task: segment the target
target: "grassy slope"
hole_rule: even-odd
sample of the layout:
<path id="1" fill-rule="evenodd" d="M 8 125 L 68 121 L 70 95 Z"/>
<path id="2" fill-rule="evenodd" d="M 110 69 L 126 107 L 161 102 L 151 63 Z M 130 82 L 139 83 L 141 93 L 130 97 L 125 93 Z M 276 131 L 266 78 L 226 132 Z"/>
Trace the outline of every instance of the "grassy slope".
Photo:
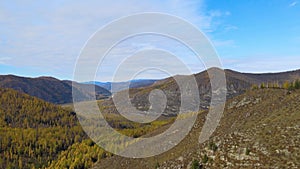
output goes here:
<path id="1" fill-rule="evenodd" d="M 218 128 L 210 140 L 202 144 L 198 144 L 198 139 L 205 116 L 205 112 L 200 114 L 194 127 L 188 136 L 177 146 L 171 150 L 158 156 L 144 159 L 130 159 L 114 156 L 100 161 L 95 168 L 153 168 L 158 164 L 162 167 L 176 168 L 181 167 L 186 168 L 195 159 L 208 168 L 295 168 L 300 167 L 300 158 L 299 149 L 300 137 L 299 133 L 300 125 L 300 91 L 295 91 L 288 95 L 285 90 L 277 89 L 260 89 L 247 92 L 228 101 L 224 115 Z M 208 157 L 207 162 L 203 159 L 205 155 Z"/>

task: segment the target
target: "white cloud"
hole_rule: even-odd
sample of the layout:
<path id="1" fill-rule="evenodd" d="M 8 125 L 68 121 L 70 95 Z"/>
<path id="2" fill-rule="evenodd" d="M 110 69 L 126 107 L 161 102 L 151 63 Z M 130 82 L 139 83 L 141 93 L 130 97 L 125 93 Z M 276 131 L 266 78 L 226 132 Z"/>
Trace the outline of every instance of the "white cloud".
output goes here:
<path id="1" fill-rule="evenodd" d="M 228 32 L 226 31 L 238 30 L 238 27 L 233 25 L 225 25 L 224 28 L 225 31 Z"/>
<path id="2" fill-rule="evenodd" d="M 264 55 L 260 55 L 258 56 L 250 56 L 242 58 L 228 59 L 227 60 L 223 59 L 223 63 L 224 67 L 243 72 L 261 73 L 272 72 L 280 72 L 294 70 L 299 69 L 300 62 L 299 60 L 299 56 L 276 56 Z M 256 58 L 260 58 L 259 60 Z"/>
<path id="3" fill-rule="evenodd" d="M 184 0 L 150 1 L 140 1 L 136 0 L 128 1 L 91 1 L 85 2 L 81 1 L 52 1 L 48 3 L 32 1 L 19 1 L 13 4 L 5 3 L 0 4 L 0 39 L 6 38 L 8 40 L 0 45 L 0 56 L 7 56 L 12 59 L 5 60 L 6 64 L 12 65 L 18 67 L 34 67 L 41 70 L 51 72 L 55 75 L 64 75 L 69 79 L 72 75 L 73 67 L 80 50 L 91 35 L 101 27 L 115 19 L 128 15 L 141 12 L 160 12 L 169 13 L 183 18 L 191 22 L 206 32 L 210 32 L 214 30 L 213 20 L 222 15 L 230 15 L 230 12 L 226 12 L 214 11 L 208 15 L 206 14 L 202 0 L 194 0 L 188 1 Z M 122 50 L 126 50 L 124 46 Z"/>
<path id="4" fill-rule="evenodd" d="M 151 50 L 155 53 L 156 50 L 163 49 L 171 53 L 175 56 L 174 59 L 181 59 L 186 66 L 191 69 L 191 72 L 198 72 L 204 69 L 201 60 L 198 59 L 194 53 L 178 41 L 171 39 L 167 37 L 156 35 L 144 35 L 142 36 L 135 36 L 130 38 L 114 47 L 104 59 L 101 63 L 101 68 L 97 75 L 97 81 L 112 81 L 114 71 L 107 71 L 107 67 L 110 70 L 117 70 L 120 65 L 124 64 L 123 62 L 130 58 L 130 56 L 134 55 L 138 52 L 145 50 Z M 167 70 L 171 71 L 176 73 L 172 75 L 181 74 L 187 74 L 183 70 L 169 62 L 165 60 L 162 55 L 160 59 L 156 58 L 153 60 L 151 53 L 144 53 L 148 56 L 143 56 L 148 59 L 134 59 L 135 63 L 130 63 L 126 68 L 129 72 L 135 69 L 137 67 L 132 65 L 142 65 L 146 63 L 150 68 L 152 64 L 156 62 L 163 64 Z M 150 78 L 156 78 L 154 76 L 165 77 L 165 73 L 158 74 L 158 73 L 151 75 L 152 71 L 143 73 L 144 76 Z M 131 76 L 124 76 L 125 80 L 131 80 L 126 78 L 131 78 Z"/>
<path id="5" fill-rule="evenodd" d="M 289 6 L 289 7 L 293 7 L 297 5 L 298 3 L 298 1 L 294 1 L 290 3 Z"/>

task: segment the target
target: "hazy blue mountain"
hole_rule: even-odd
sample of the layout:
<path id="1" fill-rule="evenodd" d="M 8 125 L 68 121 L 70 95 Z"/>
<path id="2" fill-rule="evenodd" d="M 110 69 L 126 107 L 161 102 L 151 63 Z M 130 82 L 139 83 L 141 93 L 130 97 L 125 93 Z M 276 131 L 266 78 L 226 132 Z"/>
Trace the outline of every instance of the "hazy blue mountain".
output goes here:
<path id="1" fill-rule="evenodd" d="M 134 79 L 134 80 L 123 82 L 105 82 L 93 81 L 83 83 L 85 84 L 94 84 L 103 88 L 110 91 L 112 93 L 114 93 L 127 89 L 129 85 L 129 88 L 138 88 L 145 87 L 149 86 L 153 84 L 159 80 L 151 79 Z"/>

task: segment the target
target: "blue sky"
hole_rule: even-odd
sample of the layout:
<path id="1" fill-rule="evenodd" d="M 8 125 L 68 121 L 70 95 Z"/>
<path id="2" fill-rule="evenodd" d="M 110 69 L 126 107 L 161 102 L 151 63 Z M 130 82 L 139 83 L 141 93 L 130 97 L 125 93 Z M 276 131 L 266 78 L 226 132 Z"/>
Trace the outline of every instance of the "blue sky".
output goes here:
<path id="1" fill-rule="evenodd" d="M 228 0 L 224 1 L 212 0 L 192 0 L 140 1 L 136 0 L 128 1 L 87 1 L 83 2 L 71 1 L 53 1 L 43 2 L 27 0 L 23 1 L 0 1 L 0 74 L 14 74 L 24 76 L 52 76 L 62 79 L 72 79 L 75 62 L 81 49 L 92 34 L 110 22 L 121 17 L 142 12 L 161 12 L 171 14 L 182 18 L 192 23 L 205 33 L 215 46 L 224 67 L 244 72 L 275 72 L 296 69 L 300 68 L 300 3 L 296 0 L 284 0 L 268 1 L 264 0 L 242 1 Z M 100 76 L 96 80 L 111 81 L 111 75 L 122 55 L 133 48 L 140 49 L 158 47 L 164 47 L 165 43 L 176 43 L 165 41 L 161 38 L 155 41 L 151 36 L 140 38 L 134 38 L 125 43 L 120 45 L 110 57 L 103 65 L 104 72 L 111 72 Z M 174 53 L 183 54 L 182 59 L 186 61 L 191 70 L 196 73 L 204 69 L 203 65 L 191 61 L 190 55 L 184 49 L 176 48 Z M 140 78 L 159 78 L 166 77 L 166 74 L 149 72 Z"/>

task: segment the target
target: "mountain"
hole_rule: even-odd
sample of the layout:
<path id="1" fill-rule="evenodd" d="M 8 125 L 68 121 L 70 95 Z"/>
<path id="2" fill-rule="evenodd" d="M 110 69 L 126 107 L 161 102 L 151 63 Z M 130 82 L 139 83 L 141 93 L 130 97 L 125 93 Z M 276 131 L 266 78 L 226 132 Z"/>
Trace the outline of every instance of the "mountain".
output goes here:
<path id="1" fill-rule="evenodd" d="M 300 163 L 299 159 L 300 143 L 299 135 L 300 123 L 300 90 L 288 92 L 284 89 L 257 89 L 253 90 L 247 90 L 246 92 L 227 101 L 223 116 L 216 130 L 210 138 L 202 144 L 198 142 L 202 127 L 207 116 L 207 111 L 199 113 L 198 117 L 190 133 L 174 148 L 162 154 L 155 157 L 140 159 L 125 158 L 118 156 L 114 156 L 106 159 L 102 159 L 94 168 L 117 168 L 132 169 L 145 168 L 149 169 L 154 168 L 190 168 L 197 165 L 203 168 L 234 168 L 300 168 Z M 162 128 L 145 137 L 156 135 L 167 129 Z"/>
<path id="2" fill-rule="evenodd" d="M 108 82 L 104 83 L 100 82 L 88 82 L 84 84 L 70 81 L 62 81 L 52 77 L 46 77 L 30 78 L 11 75 L 0 75 L 0 87 L 7 88 L 11 88 L 42 99 L 49 102 L 57 104 L 72 103 L 72 85 L 77 93 L 82 96 L 82 100 L 88 100 L 94 97 L 94 93 L 90 93 L 85 90 L 90 85 L 95 85 L 96 98 L 99 99 L 107 98 L 112 94 L 108 91 L 112 91 L 111 85 L 115 86 L 112 93 L 115 93 L 124 90 L 129 85 L 133 100 L 134 105 L 143 109 L 147 109 L 147 102 L 144 100 L 148 98 L 149 91 L 153 89 L 158 89 L 163 88 L 163 92 L 171 94 L 168 97 L 172 104 L 178 103 L 179 99 L 178 100 L 179 95 L 172 91 L 178 91 L 178 87 L 173 77 L 160 80 L 144 79 L 134 80 L 127 82 L 118 82 L 114 83 Z M 277 83 L 281 84 L 287 81 L 292 81 L 300 78 L 300 70 L 291 71 L 279 73 L 266 73 L 262 74 L 242 73 L 227 69 L 225 71 L 227 83 L 228 98 L 241 94 L 247 89 L 249 89 L 253 84 L 268 83 Z M 204 71 L 194 75 L 198 84 L 200 95 L 202 100 L 201 108 L 206 109 L 210 100 L 210 83 L 207 71 Z M 177 108 L 170 104 L 169 108 L 174 112 Z M 215 71 L 219 71 L 219 68 L 211 68 Z"/>
<path id="3" fill-rule="evenodd" d="M 281 84 L 287 81 L 293 81 L 297 79 L 300 79 L 300 69 L 296 70 L 283 72 L 273 73 L 242 73 L 235 71 L 227 69 L 225 70 L 226 76 L 234 77 L 238 79 L 252 83 L 259 84 L 259 83 L 276 82 L 281 83 Z"/>
<path id="4" fill-rule="evenodd" d="M 257 84 L 258 85 L 262 83 L 277 83 L 282 84 L 287 81 L 291 82 L 295 80 L 300 79 L 300 69 L 298 70 L 284 72 L 274 73 L 243 73 L 228 69 L 225 69 L 224 72 L 226 77 L 227 89 L 229 93 L 230 94 L 234 94 L 233 93 L 245 91 L 245 89 L 250 89 L 253 84 Z M 210 82 L 209 77 L 207 71 L 204 71 L 193 75 L 195 78 L 198 84 L 200 93 L 205 93 L 209 92 L 211 85 L 210 87 Z M 174 78 L 171 77 L 158 82 L 151 86 L 152 88 L 156 88 L 165 84 L 168 84 L 169 88 L 175 87 L 175 83 Z M 221 71 L 221 69 L 217 68 L 210 68 L 211 72 Z"/>
<path id="5" fill-rule="evenodd" d="M 114 93 L 127 89 L 129 85 L 129 88 L 137 88 L 149 86 L 159 80 L 149 79 L 134 79 L 134 80 L 123 82 L 100 82 L 96 81 L 86 82 L 83 84 L 94 84 L 112 92 L 113 93 Z M 113 85 L 113 90 L 112 88 Z"/>
<path id="6" fill-rule="evenodd" d="M 254 84 L 259 85 L 262 83 L 268 84 L 269 83 L 277 83 L 280 88 L 284 82 L 288 81 L 291 82 L 300 79 L 300 70 L 291 71 L 278 73 L 266 73 L 260 74 L 246 73 L 242 73 L 235 71 L 226 69 L 228 70 L 224 70 L 226 78 L 227 92 L 227 98 L 229 99 L 239 95 L 243 93 L 247 90 L 251 88 Z M 165 110 L 163 114 L 167 116 L 171 115 L 175 115 L 178 113 L 180 105 L 180 90 L 173 76 L 165 79 L 157 81 L 153 84 L 149 86 L 138 88 L 133 88 L 129 89 L 131 103 L 140 111 L 145 111 L 149 109 L 150 105 L 149 100 L 148 102 L 149 93 L 155 89 L 159 89 L 163 91 L 167 98 L 167 105 Z M 211 86 L 209 77 L 207 71 L 204 71 L 190 76 L 194 76 L 197 82 L 199 92 L 200 100 L 200 109 L 208 109 L 210 105 L 211 95 Z M 110 113 L 116 113 L 117 111 L 113 103 L 112 99 L 111 99 L 101 103 L 109 108 L 103 111 Z M 211 68 L 210 70 L 213 74 L 217 71 L 222 71 L 218 68 Z M 129 91 L 122 91 L 114 95 L 121 94 Z M 188 76 L 186 76 L 177 76 L 177 78 L 184 78 Z"/>
<path id="7" fill-rule="evenodd" d="M 22 77 L 11 75 L 0 75 L 0 87 L 5 88 L 11 88 L 28 94 L 42 99 L 51 103 L 60 104 L 69 103 L 73 102 L 72 97 L 72 81 L 62 81 L 52 77 L 46 77 L 32 78 Z M 73 83 L 76 90 L 76 92 L 81 94 L 85 101 L 88 97 L 92 97 L 92 93 L 84 92 L 84 88 L 88 87 L 88 84 Z M 107 90 L 96 85 L 95 88 L 97 98 L 106 98 L 112 94 Z"/>

